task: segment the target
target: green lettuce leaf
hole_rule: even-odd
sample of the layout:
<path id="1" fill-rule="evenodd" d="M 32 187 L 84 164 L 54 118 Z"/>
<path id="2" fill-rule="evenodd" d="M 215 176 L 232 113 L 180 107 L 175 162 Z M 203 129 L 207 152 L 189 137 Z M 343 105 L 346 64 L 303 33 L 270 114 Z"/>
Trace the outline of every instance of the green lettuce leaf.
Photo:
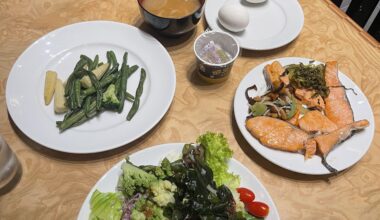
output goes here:
<path id="1" fill-rule="evenodd" d="M 223 185 L 223 184 L 227 186 L 231 189 L 236 189 L 240 184 L 240 180 L 239 176 L 228 172 L 228 159 L 232 158 L 233 152 L 230 148 L 226 138 L 220 133 L 216 133 L 208 132 L 198 137 L 197 142 L 203 146 L 205 150 L 205 161 L 210 168 L 213 172 L 214 178 L 215 183 L 216 182 L 217 186 Z"/>
<path id="2" fill-rule="evenodd" d="M 92 220 L 120 220 L 122 215 L 122 205 L 121 194 L 115 193 L 101 193 L 100 191 L 96 190 L 92 195 L 90 201 L 91 214 L 89 219 Z"/>

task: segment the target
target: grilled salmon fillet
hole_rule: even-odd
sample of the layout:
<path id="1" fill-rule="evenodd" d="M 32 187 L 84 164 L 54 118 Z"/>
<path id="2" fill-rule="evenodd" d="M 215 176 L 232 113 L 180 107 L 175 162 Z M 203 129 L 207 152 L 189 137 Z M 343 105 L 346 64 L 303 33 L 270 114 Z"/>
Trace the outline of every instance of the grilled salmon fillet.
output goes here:
<path id="1" fill-rule="evenodd" d="M 316 108 L 320 110 L 326 109 L 325 108 L 325 103 L 323 99 L 320 95 L 315 96 L 315 92 L 313 90 L 301 89 L 296 89 L 295 92 L 295 96 L 301 100 L 302 102 L 303 103 L 307 105 L 307 107 L 312 108 Z"/>
<path id="2" fill-rule="evenodd" d="M 316 148 L 317 144 L 316 141 L 313 139 L 308 139 L 305 143 L 305 159 L 311 158 L 314 154 L 315 155 L 317 147 Z"/>
<path id="3" fill-rule="evenodd" d="M 291 118 L 288 120 L 287 121 L 291 124 L 295 126 L 299 126 L 299 119 L 300 113 L 301 113 L 299 109 L 297 109 L 295 115 Z"/>
<path id="4" fill-rule="evenodd" d="M 360 120 L 344 126 L 330 133 L 322 135 L 317 136 L 314 138 L 317 143 L 318 147 L 318 149 L 324 158 L 337 144 L 338 144 L 350 137 L 353 131 L 363 129 L 369 125 L 369 121 L 367 120 Z"/>
<path id="5" fill-rule="evenodd" d="M 289 123 L 282 120 L 264 116 L 257 117 L 251 118 L 246 121 L 246 127 L 251 134 L 256 138 L 264 145 L 274 149 L 292 152 L 297 152 L 305 150 L 305 144 L 309 137 L 307 133 L 297 128 Z"/>
<path id="6" fill-rule="evenodd" d="M 337 129 L 338 127 L 319 111 L 315 110 L 307 112 L 300 120 L 299 118 L 299 127 L 303 130 L 309 133 L 317 133 L 315 132 L 324 133 L 328 133 L 333 131 Z"/>
<path id="7" fill-rule="evenodd" d="M 341 82 L 339 81 L 338 74 L 338 67 L 336 61 L 326 62 L 325 74 L 325 78 L 326 84 L 329 88 L 330 91 L 328 96 L 325 99 L 325 113 L 328 118 L 340 128 L 346 125 L 353 123 L 354 121 L 353 113 L 349 102 L 346 96 L 345 90 L 342 86 Z"/>
<path id="8" fill-rule="evenodd" d="M 272 62 L 274 63 L 268 64 L 264 67 L 264 76 L 267 83 L 268 84 L 270 85 L 272 90 L 274 90 L 278 89 L 281 85 L 280 75 L 285 71 L 284 67 L 277 61 Z"/>

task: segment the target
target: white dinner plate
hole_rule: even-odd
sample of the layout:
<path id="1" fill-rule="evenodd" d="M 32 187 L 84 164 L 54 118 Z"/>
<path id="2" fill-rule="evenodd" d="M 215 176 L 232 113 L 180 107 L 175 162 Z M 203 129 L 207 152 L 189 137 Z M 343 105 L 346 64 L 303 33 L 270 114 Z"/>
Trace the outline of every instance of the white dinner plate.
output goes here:
<path id="1" fill-rule="evenodd" d="M 277 209 L 271 197 L 265 188 L 254 174 L 253 174 L 245 167 L 241 163 L 234 159 L 229 160 L 229 171 L 239 175 L 241 178 L 241 186 L 249 188 L 255 193 L 256 201 L 260 201 L 266 203 L 269 207 L 269 215 L 264 219 L 269 220 L 275 220 L 280 219 Z M 181 155 L 182 149 L 185 143 L 171 143 L 169 144 L 165 144 L 159 145 L 142 150 L 131 155 L 129 158 L 131 162 L 137 165 L 158 165 L 162 159 L 168 156 Z M 97 189 L 102 192 L 115 192 L 118 179 L 122 172 L 121 169 L 121 164 L 125 161 L 123 160 L 118 163 L 114 166 L 105 174 L 104 174 L 91 190 L 87 196 L 81 208 L 77 220 L 88 220 L 90 213 L 90 199 L 94 191 Z"/>
<path id="2" fill-rule="evenodd" d="M 94 153 L 109 150 L 126 144 L 140 137 L 160 121 L 170 106 L 174 95 L 176 83 L 176 77 L 174 65 L 166 49 L 153 37 L 135 27 L 125 24 L 108 21 L 90 21 L 66 26 L 50 32 L 36 41 L 23 52 L 14 65 L 9 75 L 6 88 L 6 101 L 9 113 L 19 129 L 35 142 L 52 149 L 64 152 L 75 153 Z M 126 121 L 126 117 L 131 107 L 131 103 L 125 102 L 124 111 L 120 114 L 113 112 L 105 112 L 83 124 L 60 133 L 55 121 L 63 119 L 63 115 L 54 114 L 53 101 L 45 107 L 43 96 L 45 74 L 47 70 L 57 71 L 59 79 L 66 80 L 82 53 L 92 58 L 98 53 L 101 61 L 107 62 L 106 55 L 107 50 L 113 50 L 117 57 L 118 63 L 122 62 L 123 52 L 128 51 L 128 64 L 136 64 L 146 69 L 147 74 L 139 110 L 131 121 Z M 127 90 L 134 95 L 140 76 L 140 69 L 128 79 Z"/>
<path id="3" fill-rule="evenodd" d="M 251 146 L 261 155 L 273 163 L 279 166 L 292 171 L 305 174 L 318 175 L 329 174 L 330 172 L 322 165 L 320 156 L 314 155 L 312 158 L 305 160 L 303 155 L 296 153 L 286 152 L 272 149 L 262 145 L 258 140 L 251 135 L 245 126 L 245 121 L 248 114 L 248 102 L 245 97 L 245 89 L 255 84 L 258 88 L 257 92 L 249 93 L 253 97 L 265 93 L 266 84 L 263 73 L 264 66 L 273 62 L 275 60 L 271 60 L 261 64 L 250 71 L 242 80 L 237 89 L 234 99 L 234 112 L 236 121 L 239 128 L 244 137 Z M 370 147 L 374 134 L 374 127 L 375 123 L 373 113 L 369 103 L 364 94 L 356 84 L 343 73 L 339 72 L 339 78 L 342 84 L 347 88 L 353 88 L 357 95 L 350 90 L 346 91 L 347 96 L 353 111 L 355 120 L 367 119 L 371 125 L 362 131 L 355 134 L 350 138 L 337 146 L 328 154 L 326 162 L 339 171 L 341 171 L 353 165 L 361 159 Z M 310 59 L 305 58 L 290 57 L 275 59 L 284 65 L 301 63 L 308 64 Z M 316 61 L 316 64 L 321 63 Z"/>
<path id="4" fill-rule="evenodd" d="M 233 35 L 239 42 L 241 48 L 252 50 L 267 50 L 277 48 L 285 45 L 294 40 L 298 36 L 302 29 L 304 21 L 303 11 L 297 0 L 267 0 L 262 3 L 250 3 L 245 0 L 207 0 L 205 8 L 205 17 L 209 26 L 213 30 L 226 31 Z M 241 4 L 249 12 L 249 23 L 245 30 L 241 32 L 231 32 L 224 28 L 218 21 L 218 10 L 225 4 L 231 4 Z"/>

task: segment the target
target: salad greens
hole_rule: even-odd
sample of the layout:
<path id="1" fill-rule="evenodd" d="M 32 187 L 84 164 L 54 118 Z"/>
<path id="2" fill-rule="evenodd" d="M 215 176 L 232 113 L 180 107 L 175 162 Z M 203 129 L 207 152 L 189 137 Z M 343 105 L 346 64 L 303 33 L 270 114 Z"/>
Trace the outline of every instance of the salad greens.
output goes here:
<path id="1" fill-rule="evenodd" d="M 233 153 L 229 146 L 226 138 L 221 134 L 207 132 L 207 133 L 198 137 L 197 142 L 203 146 L 205 150 L 205 160 L 206 164 L 210 167 L 214 175 L 214 180 L 218 186 L 224 184 L 228 186 L 233 189 L 236 189 L 240 184 L 240 180 L 239 176 L 232 174 L 228 172 L 228 165 L 227 163 L 230 158 L 232 158 Z"/>
<path id="2" fill-rule="evenodd" d="M 160 220 L 171 219 L 175 220 L 192 219 L 256 219 L 245 211 L 244 207 L 236 195 L 236 189 L 239 185 L 240 180 L 238 176 L 229 172 L 227 163 L 233 153 L 229 146 L 225 137 L 221 134 L 207 132 L 199 137 L 196 144 L 185 144 L 182 151 L 182 158 L 171 162 L 165 157 L 159 166 L 147 165 L 137 166 L 131 163 L 128 158 L 122 165 L 122 174 L 119 178 L 116 193 L 102 193 L 95 191 L 90 201 L 91 212 L 90 220 L 116 219 L 145 220 Z"/>
<path id="3" fill-rule="evenodd" d="M 91 220 L 103 219 L 112 220 L 120 220 L 121 218 L 122 213 L 119 211 L 121 210 L 123 201 L 122 200 L 122 196 L 118 193 L 102 193 L 97 190 L 96 189 L 90 200 L 90 206 L 92 211 L 90 217 Z"/>

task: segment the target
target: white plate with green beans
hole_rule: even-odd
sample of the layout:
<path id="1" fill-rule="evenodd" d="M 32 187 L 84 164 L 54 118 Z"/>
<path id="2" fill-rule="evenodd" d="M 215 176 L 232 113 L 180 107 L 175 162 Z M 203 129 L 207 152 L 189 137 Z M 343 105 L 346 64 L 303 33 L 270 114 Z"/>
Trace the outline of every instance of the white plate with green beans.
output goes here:
<path id="1" fill-rule="evenodd" d="M 59 151 L 71 153 L 94 153 L 110 150 L 125 145 L 140 137 L 157 124 L 167 111 L 174 97 L 176 82 L 175 68 L 167 51 L 155 38 L 135 27 L 125 24 L 107 21 L 92 21 L 69 25 L 50 32 L 36 41 L 24 51 L 13 66 L 8 79 L 6 89 L 6 101 L 9 113 L 18 128 L 30 138 L 43 146 Z M 57 114 L 54 105 L 54 100 L 46 106 L 44 99 L 45 75 L 46 71 L 55 71 L 58 78 L 64 82 L 65 113 Z M 96 75 L 96 68 L 108 63 L 106 70 L 101 76 Z M 90 85 L 85 87 L 82 81 L 82 77 L 87 77 Z"/>

